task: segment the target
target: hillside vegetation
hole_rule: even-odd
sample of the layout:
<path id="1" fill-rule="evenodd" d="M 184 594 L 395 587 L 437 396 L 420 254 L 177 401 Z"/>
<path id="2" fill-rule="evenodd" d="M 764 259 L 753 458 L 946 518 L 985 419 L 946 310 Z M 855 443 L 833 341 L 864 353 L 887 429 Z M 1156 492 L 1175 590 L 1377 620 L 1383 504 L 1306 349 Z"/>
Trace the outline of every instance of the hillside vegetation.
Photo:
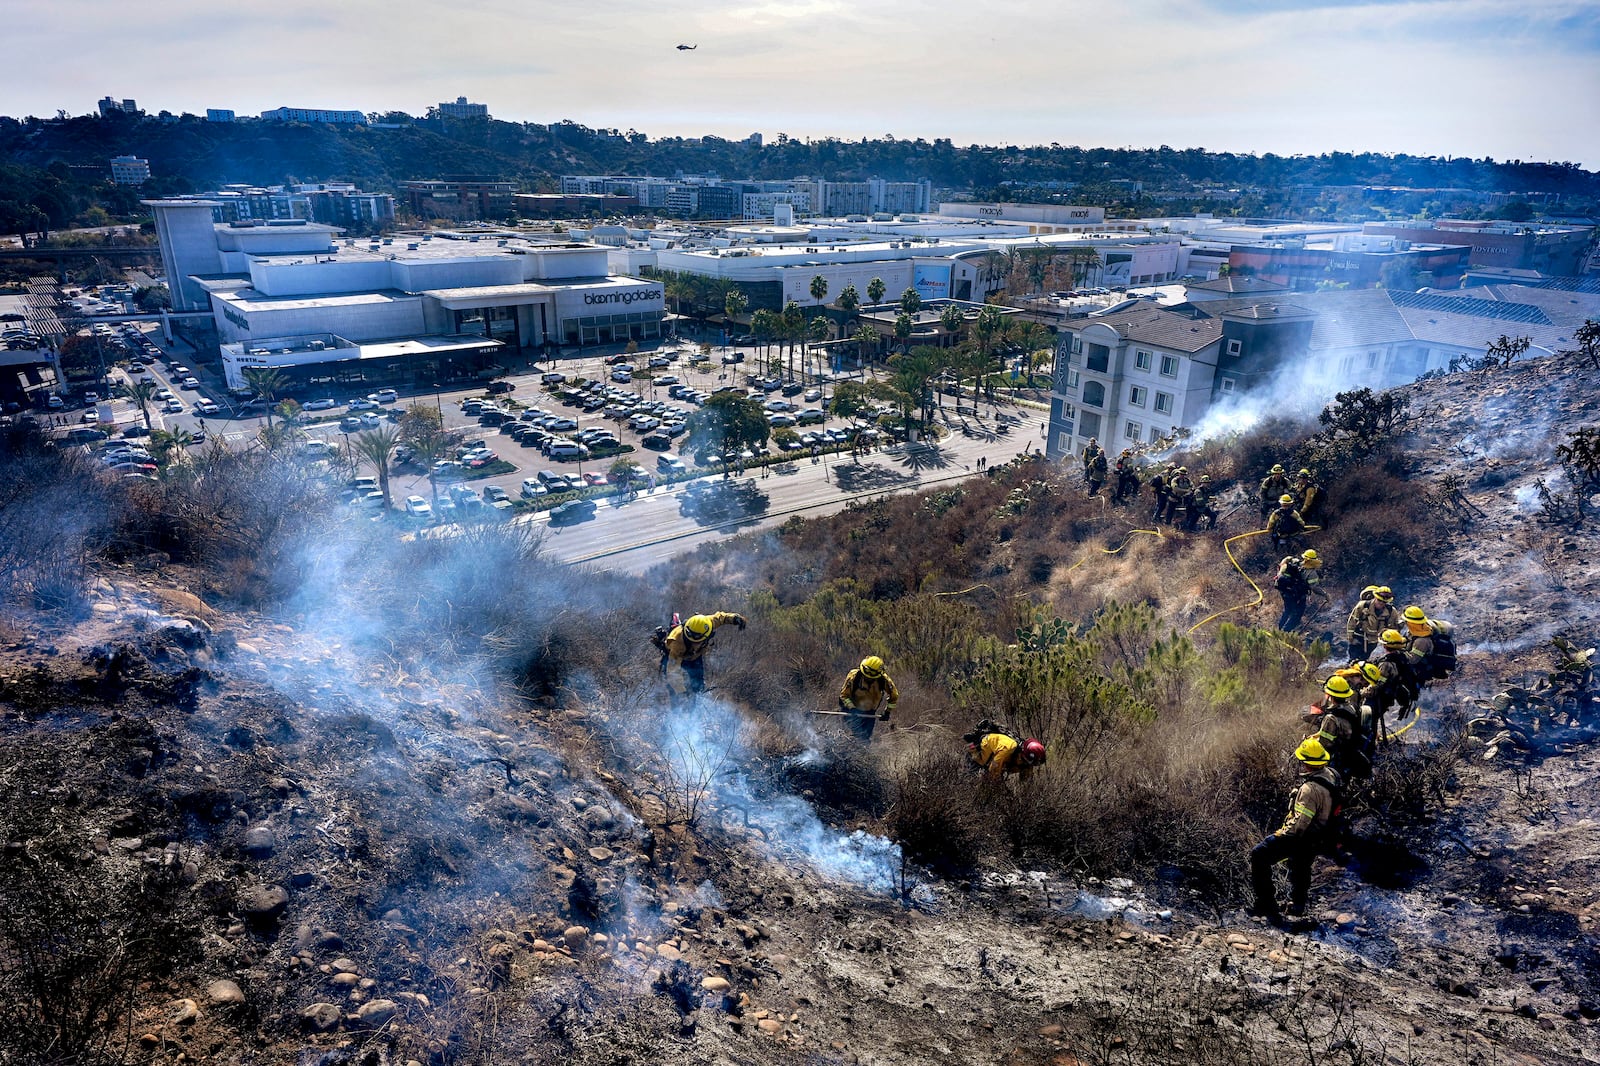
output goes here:
<path id="1" fill-rule="evenodd" d="M 1546 668 L 1552 634 L 1592 645 L 1599 599 L 1592 528 L 1572 511 L 1600 487 L 1572 449 L 1593 420 L 1597 388 L 1592 371 L 1552 358 L 1339 399 L 1315 424 L 1273 423 L 1172 455 L 1230 489 L 1218 533 L 1184 535 L 1084 493 L 1075 471 L 1026 458 L 935 493 L 887 498 L 710 546 L 643 579 L 553 566 L 525 526 L 476 526 L 455 537 L 396 540 L 388 526 L 359 520 L 302 464 L 271 452 L 208 452 L 158 483 L 107 481 L 81 459 L 14 425 L 0 435 L 0 576 L 6 646 L 0 657 L 0 758 L 12 786 L 0 798 L 0 1062 L 661 1062 L 1301 1063 L 1591 1061 L 1598 1004 L 1593 791 L 1573 786 L 1596 766 L 1593 709 L 1526 751 L 1514 789 L 1483 775 L 1468 701 Z M 1246 849 L 1281 817 L 1291 748 L 1357 589 L 1379 581 L 1459 626 L 1465 662 L 1455 681 L 1427 694 L 1423 726 L 1383 753 L 1373 785 L 1349 800 L 1358 851 L 1317 874 L 1324 929 L 1293 938 L 1241 920 Z M 1274 632 L 1276 596 L 1257 597 L 1278 561 L 1253 528 L 1255 481 L 1277 461 L 1316 469 L 1331 502 L 1315 544 L 1331 600 L 1299 635 Z M 717 633 L 707 698 L 687 709 L 666 701 L 648 637 L 672 612 L 741 611 L 749 628 Z M 1046 740 L 1051 761 L 1026 785 L 979 787 L 959 734 L 988 715 Z M 825 717 L 846 669 L 880 653 L 902 689 L 896 718 L 865 748 Z"/>
<path id="2" fill-rule="evenodd" d="M 936 189 L 998 199 L 1035 201 L 1065 187 L 1069 202 L 1105 204 L 1113 214 L 1164 214 L 1211 209 L 1247 216 L 1377 218 L 1389 215 L 1380 202 L 1338 197 L 1302 202 L 1295 187 L 1321 185 L 1554 194 L 1576 212 L 1600 199 L 1600 177 L 1572 163 L 1345 153 L 1290 157 L 1207 151 L 1203 148 L 1097 148 L 1055 144 L 1038 146 L 954 145 L 947 139 L 793 139 L 782 134 L 760 145 L 714 137 L 653 137 L 637 131 L 594 130 L 572 122 L 415 121 L 398 114 L 399 128 L 291 124 L 270 122 L 208 123 L 194 116 L 134 117 L 0 120 L 0 232 L 35 229 L 28 208 L 39 209 L 52 228 L 64 227 L 95 203 L 123 219 L 138 216 L 138 197 L 202 191 L 226 183 L 274 184 L 289 181 L 350 180 L 375 191 L 393 191 L 399 180 L 467 176 L 517 182 L 523 191 L 553 191 L 561 173 L 718 174 L 728 179 L 785 179 L 805 175 L 832 181 L 930 181 Z M 149 159 L 153 178 L 141 189 L 119 188 L 74 167 L 102 168 L 119 153 Z M 1477 212 L 1480 201 L 1436 194 L 1395 206 L 1403 218 L 1416 210 Z M 1183 196 L 1157 202 L 1112 179 Z"/>

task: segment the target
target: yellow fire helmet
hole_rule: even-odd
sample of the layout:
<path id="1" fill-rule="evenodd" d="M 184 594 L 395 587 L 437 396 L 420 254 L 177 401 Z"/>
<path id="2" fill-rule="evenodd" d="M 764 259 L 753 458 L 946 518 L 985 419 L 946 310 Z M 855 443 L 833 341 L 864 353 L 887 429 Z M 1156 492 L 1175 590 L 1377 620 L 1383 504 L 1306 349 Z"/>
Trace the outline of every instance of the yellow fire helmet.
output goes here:
<path id="1" fill-rule="evenodd" d="M 1306 766 L 1318 768 L 1328 765 L 1330 761 L 1330 755 L 1316 737 L 1311 737 L 1301 742 L 1294 753 L 1297 760 Z"/>

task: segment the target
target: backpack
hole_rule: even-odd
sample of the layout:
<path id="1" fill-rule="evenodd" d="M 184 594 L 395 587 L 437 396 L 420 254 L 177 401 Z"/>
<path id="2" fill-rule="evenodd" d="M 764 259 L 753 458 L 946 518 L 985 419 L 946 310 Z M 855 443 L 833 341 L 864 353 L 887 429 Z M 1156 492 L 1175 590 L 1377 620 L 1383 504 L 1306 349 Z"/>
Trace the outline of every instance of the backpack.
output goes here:
<path id="1" fill-rule="evenodd" d="M 1434 621 L 1432 635 L 1433 649 L 1423 666 L 1427 673 L 1426 679 L 1447 679 L 1456 669 L 1458 664 L 1456 643 L 1453 638 L 1453 625 L 1444 621 Z"/>
<path id="2" fill-rule="evenodd" d="M 1407 706 L 1421 697 L 1421 680 L 1403 653 L 1389 652 L 1379 661 L 1386 661 L 1394 664 L 1397 669 L 1396 681 L 1404 698 L 1401 707 Z"/>
<path id="3" fill-rule="evenodd" d="M 973 745 L 979 744 L 984 736 L 991 734 L 1001 734 L 1009 737 L 1017 742 L 1019 746 L 1023 743 L 1024 738 L 1015 731 L 990 719 L 986 718 L 979 721 L 972 730 L 963 735 L 962 739 L 968 744 Z"/>

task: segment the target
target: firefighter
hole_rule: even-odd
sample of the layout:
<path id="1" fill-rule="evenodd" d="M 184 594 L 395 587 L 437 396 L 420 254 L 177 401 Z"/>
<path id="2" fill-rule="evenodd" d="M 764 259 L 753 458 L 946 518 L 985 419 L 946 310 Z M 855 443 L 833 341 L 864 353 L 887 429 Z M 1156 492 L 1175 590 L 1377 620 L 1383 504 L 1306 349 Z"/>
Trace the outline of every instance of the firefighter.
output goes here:
<path id="1" fill-rule="evenodd" d="M 1187 509 L 1183 528 L 1189 532 L 1197 532 L 1200 519 L 1206 520 L 1208 530 L 1214 529 L 1218 518 L 1218 513 L 1213 503 L 1213 491 L 1210 476 L 1202 473 L 1198 478 Z"/>
<path id="2" fill-rule="evenodd" d="M 658 628 L 652 642 L 661 650 L 660 670 L 664 678 L 668 676 L 669 663 L 677 663 L 684 676 L 686 694 L 692 699 L 705 689 L 705 654 L 712 647 L 714 631 L 720 626 L 732 624 L 743 630 L 747 623 L 743 615 L 727 612 L 716 612 L 710 615 L 696 614 L 668 631 Z M 668 684 L 675 697 L 679 694 L 668 677 Z"/>
<path id="3" fill-rule="evenodd" d="M 1294 538 L 1306 533 L 1306 523 L 1293 505 L 1293 497 L 1285 493 L 1279 499 L 1279 506 L 1267 517 L 1266 528 L 1271 538 L 1273 550 L 1280 550 L 1290 545 Z"/>
<path id="4" fill-rule="evenodd" d="M 1302 718 L 1306 723 L 1318 727 L 1315 737 L 1329 754 L 1334 768 L 1345 779 L 1371 777 L 1370 728 L 1368 717 L 1363 715 L 1362 701 L 1351 681 L 1342 673 L 1337 673 L 1326 682 L 1322 696 Z M 1357 678 L 1362 677 L 1358 668 L 1354 673 Z"/>
<path id="5" fill-rule="evenodd" d="M 1168 482 L 1169 476 L 1167 472 L 1158 467 L 1150 479 L 1148 484 L 1154 496 L 1155 502 L 1151 517 L 1153 522 L 1159 522 L 1166 509 L 1169 493 Z"/>
<path id="6" fill-rule="evenodd" d="M 1305 576 L 1302 557 L 1290 555 L 1281 561 L 1274 583 L 1282 598 L 1283 608 L 1277 627 L 1280 631 L 1287 633 L 1297 629 L 1304 615 L 1311 586 Z"/>
<path id="7" fill-rule="evenodd" d="M 1180 466 L 1175 471 L 1169 485 L 1169 496 L 1166 520 L 1170 525 L 1178 525 L 1180 511 L 1187 515 L 1188 510 L 1192 505 L 1192 500 L 1195 484 L 1189 475 L 1186 467 Z"/>
<path id="8" fill-rule="evenodd" d="M 1288 493 L 1292 487 L 1282 464 L 1275 464 L 1271 469 L 1268 476 L 1262 480 L 1258 492 L 1261 519 L 1264 523 L 1273 509 L 1272 501 Z"/>
<path id="9" fill-rule="evenodd" d="M 1357 604 L 1352 610 L 1347 623 L 1347 651 L 1352 660 L 1365 660 L 1381 643 L 1382 633 L 1388 629 L 1398 629 L 1402 620 L 1393 603 L 1393 592 L 1386 586 L 1368 586 L 1362 590 Z"/>
<path id="10" fill-rule="evenodd" d="M 1305 517 L 1310 518 L 1314 510 L 1320 503 L 1323 495 L 1321 488 L 1315 481 L 1309 469 L 1302 468 L 1296 475 L 1290 492 L 1296 499 L 1297 510 Z"/>
<path id="11" fill-rule="evenodd" d="M 1255 846 L 1250 855 L 1251 878 L 1254 900 L 1250 913 L 1278 922 L 1283 920 L 1271 874 L 1279 862 L 1287 862 L 1290 882 L 1290 902 L 1286 913 L 1294 919 L 1305 915 L 1309 897 L 1311 867 L 1318 850 L 1329 837 L 1338 808 L 1341 781 L 1325 748 L 1315 736 L 1301 742 L 1294 754 L 1300 768 L 1299 778 L 1290 802 L 1288 814 L 1282 826 Z"/>
<path id="12" fill-rule="evenodd" d="M 1108 467 L 1105 452 L 1101 450 L 1091 458 L 1086 460 L 1085 477 L 1088 487 L 1088 495 L 1092 497 L 1096 496 L 1108 477 Z"/>
<path id="13" fill-rule="evenodd" d="M 1028 780 L 1035 768 L 1046 763 L 1046 751 L 1043 743 L 1034 738 L 1020 739 L 991 721 L 985 720 L 962 738 L 967 742 L 970 758 L 983 772 L 987 781 L 998 782 L 1008 775 L 1014 775 L 1020 780 Z"/>
<path id="14" fill-rule="evenodd" d="M 1115 485 L 1113 502 L 1119 504 L 1131 499 L 1136 499 L 1140 484 L 1136 464 L 1131 449 L 1124 449 L 1118 458 L 1114 467 Z"/>
<path id="15" fill-rule="evenodd" d="M 1084 449 L 1082 455 L 1082 461 L 1085 476 L 1087 480 L 1092 465 L 1096 459 L 1104 457 L 1104 450 L 1098 443 L 1097 438 L 1091 437 Z"/>
<path id="16" fill-rule="evenodd" d="M 850 727 L 863 742 L 870 741 L 877 722 L 889 720 L 898 700 L 898 690 L 885 670 L 885 664 L 881 657 L 874 655 L 863 659 L 857 668 L 850 671 L 843 684 L 839 697 L 840 710 L 847 714 Z"/>
<path id="17" fill-rule="evenodd" d="M 1390 687 L 1390 694 L 1395 706 L 1399 708 L 1402 714 L 1416 702 L 1420 696 L 1421 683 L 1408 654 L 1408 638 L 1396 629 L 1388 629 L 1381 634 L 1380 641 L 1381 645 L 1369 660 L 1379 670 L 1385 684 Z"/>

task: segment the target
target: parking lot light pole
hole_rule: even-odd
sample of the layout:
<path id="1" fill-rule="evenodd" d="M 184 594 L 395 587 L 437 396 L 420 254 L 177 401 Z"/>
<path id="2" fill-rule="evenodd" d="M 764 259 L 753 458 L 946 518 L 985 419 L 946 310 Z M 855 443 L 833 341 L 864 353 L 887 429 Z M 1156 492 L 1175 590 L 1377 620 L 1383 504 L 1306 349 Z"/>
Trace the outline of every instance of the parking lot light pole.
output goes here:
<path id="1" fill-rule="evenodd" d="M 442 420 L 442 409 L 441 388 L 439 383 L 435 382 L 432 387 L 436 395 L 436 409 Z"/>

